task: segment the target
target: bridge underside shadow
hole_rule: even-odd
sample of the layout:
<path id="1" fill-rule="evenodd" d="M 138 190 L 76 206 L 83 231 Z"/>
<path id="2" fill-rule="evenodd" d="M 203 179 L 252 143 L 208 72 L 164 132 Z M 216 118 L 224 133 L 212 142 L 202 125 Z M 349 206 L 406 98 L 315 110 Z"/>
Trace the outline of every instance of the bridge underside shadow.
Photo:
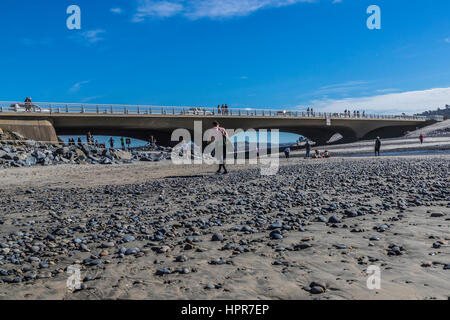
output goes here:
<path id="1" fill-rule="evenodd" d="M 172 146 L 176 145 L 179 141 L 171 141 L 172 136 L 172 132 L 167 132 L 156 130 L 117 129 L 109 128 L 93 128 L 66 128 L 56 129 L 57 135 L 62 135 L 85 136 L 89 131 L 92 135 L 103 136 L 122 136 L 141 140 L 148 141 L 153 137 L 159 145 Z M 288 128 L 276 129 L 281 133 L 288 133 L 297 134 L 305 137 L 319 145 L 325 145 L 332 136 L 337 133 L 341 134 L 344 137 L 336 143 L 345 143 L 352 142 L 357 140 L 356 134 L 351 129 L 345 128 L 332 128 L 322 127 L 320 128 L 310 127 L 308 128 Z M 262 130 L 266 130 L 270 132 L 275 128 L 259 128 L 255 131 Z M 192 141 L 194 138 L 194 133 L 190 130 Z"/>
<path id="2" fill-rule="evenodd" d="M 300 123 L 293 121 L 289 123 L 284 123 L 280 121 L 266 125 L 257 122 L 252 119 L 243 120 L 231 119 L 219 119 L 220 125 L 228 129 L 238 129 L 247 130 L 252 127 L 255 130 L 279 130 L 279 132 L 291 133 L 301 135 L 316 143 L 316 145 L 326 145 L 330 138 L 337 133 L 344 137 L 332 144 L 337 144 L 348 143 L 363 139 L 372 139 L 378 136 L 385 138 L 390 138 L 402 136 L 407 131 L 415 130 L 419 126 L 430 124 L 425 122 L 420 124 L 406 125 L 403 123 L 387 126 L 377 127 L 375 123 L 370 124 L 362 121 L 352 126 L 346 126 L 343 121 L 340 122 L 334 121 L 335 124 L 330 126 L 323 124 L 324 121 L 316 121 L 311 125 Z M 171 141 L 173 131 L 177 128 L 185 128 L 191 133 L 191 140 L 194 140 L 193 130 L 194 128 L 194 119 L 178 123 L 174 121 L 172 122 L 155 121 L 139 128 L 130 124 L 123 122 L 118 122 L 114 124 L 100 125 L 85 121 L 82 126 L 73 126 L 71 127 L 55 124 L 56 135 L 85 135 L 89 132 L 94 135 L 109 136 L 120 136 L 133 138 L 148 141 L 153 137 L 159 145 L 172 146 L 176 145 L 179 141 Z M 209 119 L 198 119 L 202 124 L 202 137 L 206 129 L 212 128 L 212 122 L 215 118 Z"/>

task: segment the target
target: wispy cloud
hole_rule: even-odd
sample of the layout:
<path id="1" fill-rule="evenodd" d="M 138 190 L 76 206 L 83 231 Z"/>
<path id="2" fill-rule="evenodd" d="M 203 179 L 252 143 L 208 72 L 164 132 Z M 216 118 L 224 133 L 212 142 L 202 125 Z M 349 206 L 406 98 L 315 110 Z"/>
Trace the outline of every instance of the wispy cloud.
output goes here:
<path id="1" fill-rule="evenodd" d="M 86 81 L 81 81 L 74 84 L 69 90 L 69 92 L 73 92 L 71 93 L 78 92 L 81 88 L 82 86 L 89 83 L 91 81 L 89 80 L 84 80 Z"/>
<path id="2" fill-rule="evenodd" d="M 92 101 L 95 100 L 105 97 L 104 95 L 96 95 L 98 96 L 93 96 L 84 98 L 80 101 L 83 103 L 87 103 Z"/>
<path id="3" fill-rule="evenodd" d="M 176 2 L 162 1 L 140 0 L 139 3 L 140 3 L 137 9 L 137 11 L 133 18 L 133 22 L 141 22 L 145 20 L 145 18 L 152 17 L 156 17 L 165 18 L 169 17 L 174 16 L 182 12 L 184 8 L 183 4 Z"/>
<path id="4" fill-rule="evenodd" d="M 364 110 L 368 112 L 373 112 L 394 113 L 396 114 L 405 112 L 410 114 L 438 108 L 450 103 L 450 87 L 446 88 L 436 88 L 418 91 L 412 91 L 371 96 L 367 97 L 339 99 L 334 99 L 312 100 L 311 103 L 316 110 L 331 112 L 341 112 L 346 109 L 357 110 Z"/>
<path id="5" fill-rule="evenodd" d="M 95 43 L 105 39 L 101 36 L 101 35 L 105 33 L 106 31 L 102 29 L 98 29 L 94 30 L 91 30 L 84 32 L 81 34 L 84 39 L 88 42 L 91 43 Z"/>
<path id="6" fill-rule="evenodd" d="M 450 43 L 450 37 L 443 40 L 445 41 L 443 42 Z"/>
<path id="7" fill-rule="evenodd" d="M 401 91 L 399 89 L 393 88 L 387 88 L 385 89 L 379 89 L 375 91 L 378 93 L 389 93 Z"/>
<path id="8" fill-rule="evenodd" d="M 341 83 L 324 86 L 320 87 L 318 90 L 314 91 L 315 96 L 316 95 L 340 94 L 347 94 L 355 91 L 359 91 L 368 87 L 369 82 L 365 81 L 361 81 L 357 80 L 359 81 L 349 81 Z"/>
<path id="9" fill-rule="evenodd" d="M 51 44 L 54 41 L 50 38 L 35 39 L 27 38 L 23 38 L 20 40 L 23 45 L 32 47 L 33 46 L 43 46 Z"/>
<path id="10" fill-rule="evenodd" d="M 139 0 L 137 10 L 133 18 L 133 22 L 141 22 L 148 18 L 153 17 L 166 18 L 178 15 L 181 15 L 194 20 L 204 18 L 217 19 L 248 15 L 260 9 L 272 7 L 276 8 L 291 5 L 302 2 L 316 2 L 316 0 L 226 0 L 228 1 L 220 0 Z"/>
<path id="11" fill-rule="evenodd" d="M 123 13 L 123 9 L 119 7 L 113 7 L 115 8 L 111 8 L 110 11 L 111 12 L 115 14 L 121 14 Z"/>
<path id="12" fill-rule="evenodd" d="M 340 3 L 343 1 L 341 0 L 333 0 L 332 4 L 333 2 L 333 4 Z"/>
<path id="13" fill-rule="evenodd" d="M 103 40 L 105 40 L 104 39 L 102 35 L 106 33 L 106 31 L 102 29 L 96 29 L 94 30 L 90 30 L 82 32 L 75 33 L 74 35 L 69 36 L 69 38 L 81 44 L 89 46 L 93 45 Z"/>

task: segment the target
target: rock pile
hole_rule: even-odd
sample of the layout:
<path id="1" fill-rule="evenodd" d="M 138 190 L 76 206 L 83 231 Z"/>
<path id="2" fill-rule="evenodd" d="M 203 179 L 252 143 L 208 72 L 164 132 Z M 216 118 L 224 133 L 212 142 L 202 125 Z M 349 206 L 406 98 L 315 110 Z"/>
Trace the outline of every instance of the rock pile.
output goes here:
<path id="1" fill-rule="evenodd" d="M 17 167 L 25 167 L 37 165 L 78 164 L 111 164 L 130 163 L 134 161 L 147 161 L 156 162 L 170 159 L 170 148 L 159 147 L 158 151 L 142 151 L 132 150 L 131 152 L 115 149 L 101 148 L 89 145 L 62 146 L 52 145 L 25 144 L 13 146 L 0 144 L 0 168 Z"/>

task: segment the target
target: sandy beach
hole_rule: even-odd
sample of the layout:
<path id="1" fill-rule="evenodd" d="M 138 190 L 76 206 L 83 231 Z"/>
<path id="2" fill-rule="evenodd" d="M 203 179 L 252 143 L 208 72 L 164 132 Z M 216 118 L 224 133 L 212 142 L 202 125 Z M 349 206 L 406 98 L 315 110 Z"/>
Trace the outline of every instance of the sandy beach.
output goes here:
<path id="1" fill-rule="evenodd" d="M 261 176 L 258 166 L 231 166 L 229 175 L 217 175 L 213 166 L 175 166 L 169 162 L 128 164 L 107 166 L 93 165 L 66 165 L 9 169 L 0 171 L 2 178 L 0 220 L 0 299 L 375 299 L 448 299 L 450 295 L 450 202 L 449 183 L 450 155 L 415 155 L 394 157 L 337 157 L 329 159 L 282 159 L 279 173 L 274 176 Z M 67 288 L 68 273 L 66 267 L 74 265 L 80 267 L 82 287 L 74 291 Z M 381 289 L 367 289 L 367 269 L 372 264 L 381 269 Z"/>

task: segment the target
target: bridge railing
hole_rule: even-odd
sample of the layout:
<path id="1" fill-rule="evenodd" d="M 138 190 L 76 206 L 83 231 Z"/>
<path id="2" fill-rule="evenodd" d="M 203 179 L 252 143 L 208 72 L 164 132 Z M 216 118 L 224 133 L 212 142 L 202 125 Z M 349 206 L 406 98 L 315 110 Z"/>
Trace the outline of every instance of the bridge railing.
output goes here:
<path id="1" fill-rule="evenodd" d="M 267 117 L 307 118 L 334 119 L 338 118 L 359 119 L 385 119 L 414 120 L 425 121 L 430 119 L 425 116 L 391 115 L 381 114 L 366 114 L 365 112 L 337 113 L 296 110 L 294 111 L 266 109 L 232 108 L 224 109 L 201 107 L 186 107 L 164 106 L 136 105 L 87 104 L 73 103 L 58 103 L 40 102 L 26 103 L 22 102 L 0 101 L 0 112 L 28 112 L 48 114 L 58 113 L 77 114 L 109 114 L 150 115 L 154 114 L 159 115 L 180 115 L 207 116 L 226 117 L 230 116 Z"/>

